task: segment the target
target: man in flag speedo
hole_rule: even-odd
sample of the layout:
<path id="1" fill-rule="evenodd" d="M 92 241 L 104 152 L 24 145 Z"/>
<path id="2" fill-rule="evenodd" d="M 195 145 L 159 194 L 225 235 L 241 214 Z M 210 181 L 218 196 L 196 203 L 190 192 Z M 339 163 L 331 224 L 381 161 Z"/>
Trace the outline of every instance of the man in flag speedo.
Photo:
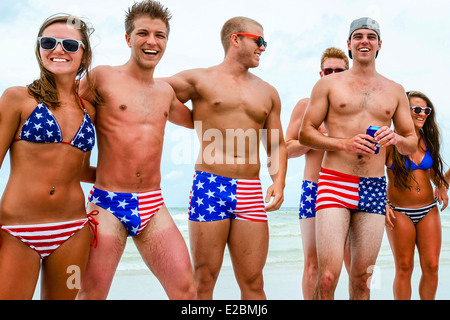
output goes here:
<path id="1" fill-rule="evenodd" d="M 92 70 L 93 87 L 100 96 L 102 101 L 95 101 L 96 113 L 96 127 L 98 142 L 98 160 L 95 184 L 89 198 L 88 211 L 98 210 L 98 246 L 91 250 L 86 271 L 83 277 L 78 299 L 106 299 L 116 270 L 125 248 L 128 236 L 132 236 L 135 244 L 146 264 L 159 281 L 170 299 L 192 299 L 196 297 L 191 263 L 187 246 L 164 203 L 160 186 L 161 178 L 160 164 L 162 155 L 164 132 L 167 120 L 189 128 L 193 127 L 191 111 L 177 100 L 173 89 L 165 82 L 154 78 L 154 73 L 165 52 L 170 29 L 169 21 L 171 17 L 169 10 L 157 1 L 145 0 L 133 4 L 127 11 L 125 19 L 126 41 L 131 50 L 129 60 L 122 66 L 98 66 Z"/>
<path id="2" fill-rule="evenodd" d="M 280 119 L 281 102 L 276 89 L 248 71 L 258 66 L 261 54 L 266 50 L 267 44 L 263 37 L 263 28 L 257 21 L 243 17 L 236 17 L 227 21 L 222 28 L 221 37 L 225 52 L 224 61 L 219 65 L 204 69 L 186 70 L 166 80 L 174 87 L 178 100 L 185 102 L 192 99 L 195 128 L 201 137 L 202 144 L 191 193 L 189 215 L 190 241 L 198 299 L 212 299 L 214 287 L 220 270 L 226 245 L 228 246 L 236 278 L 240 288 L 242 299 L 262 299 L 266 298 L 263 286 L 263 272 L 268 250 L 268 228 L 266 211 L 277 210 L 283 201 L 287 157 Z M 266 208 L 259 179 L 260 162 L 259 157 L 259 143 L 265 131 L 267 135 L 267 150 L 270 160 L 269 168 L 273 181 L 266 194 L 266 203 L 273 197 L 273 201 Z"/>
<path id="3" fill-rule="evenodd" d="M 417 140 L 413 124 L 410 120 L 409 104 L 403 87 L 377 73 L 375 69 L 375 60 L 381 47 L 379 23 L 369 18 L 362 18 L 351 22 L 348 43 L 349 57 L 353 59 L 353 67 L 346 72 L 331 75 L 320 79 L 313 89 L 300 134 L 300 142 L 315 149 L 325 150 L 318 186 L 318 192 L 316 206 L 316 230 L 318 265 L 318 278 L 313 296 L 316 299 L 333 299 L 342 266 L 345 242 L 348 234 L 350 239 L 351 252 L 350 299 L 370 299 L 370 280 L 382 240 L 385 218 L 386 182 L 384 174 L 385 148 L 389 145 L 395 145 L 401 154 L 410 155 L 416 150 Z M 324 121 L 329 135 L 324 135 L 317 130 Z M 370 126 L 378 126 L 373 137 L 365 132 Z M 392 120 L 396 131 L 390 129 Z"/>

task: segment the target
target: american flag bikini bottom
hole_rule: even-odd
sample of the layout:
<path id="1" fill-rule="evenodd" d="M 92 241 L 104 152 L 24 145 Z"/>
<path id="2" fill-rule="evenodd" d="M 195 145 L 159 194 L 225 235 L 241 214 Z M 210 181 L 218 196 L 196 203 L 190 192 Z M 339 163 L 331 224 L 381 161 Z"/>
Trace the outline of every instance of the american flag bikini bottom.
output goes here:
<path id="1" fill-rule="evenodd" d="M 141 233 L 155 213 L 162 207 L 164 203 L 160 189 L 152 191 L 139 193 L 124 193 L 104 191 L 94 187 L 92 188 L 88 201 L 112 213 L 116 218 L 120 220 L 128 232 L 128 236 L 135 236 Z"/>
<path id="2" fill-rule="evenodd" d="M 190 196 L 189 213 L 189 219 L 193 221 L 216 221 L 230 218 L 234 219 L 250 221 L 267 221 L 261 184 L 259 179 L 234 179 L 220 176 L 204 172 L 196 171 Z"/>
<path id="3" fill-rule="evenodd" d="M 386 215 L 386 177 L 359 177 L 345 174 L 331 170 L 322 168 L 320 174 L 316 205 L 316 211 L 328 208 L 345 208 L 349 209 L 351 213 L 358 212 L 363 212 Z"/>
<path id="4" fill-rule="evenodd" d="M 45 259 L 78 231 L 80 230 L 89 222 L 92 229 L 93 229 L 95 238 L 92 244 L 96 243 L 96 225 L 98 224 L 92 216 L 98 214 L 96 210 L 87 215 L 89 216 L 83 219 L 72 221 L 54 223 L 27 225 L 20 225 L 0 226 L 1 229 L 19 239 L 40 255 L 41 259 Z"/>

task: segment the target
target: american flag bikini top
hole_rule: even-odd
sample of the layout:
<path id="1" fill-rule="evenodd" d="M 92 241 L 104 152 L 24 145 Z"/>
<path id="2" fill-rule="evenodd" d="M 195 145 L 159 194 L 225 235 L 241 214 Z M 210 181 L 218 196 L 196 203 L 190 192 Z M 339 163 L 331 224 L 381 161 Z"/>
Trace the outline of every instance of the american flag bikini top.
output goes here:
<path id="1" fill-rule="evenodd" d="M 42 103 L 39 103 L 22 127 L 20 135 L 16 141 L 21 140 L 38 143 L 65 143 L 70 144 L 84 152 L 91 151 L 95 143 L 95 136 L 94 127 L 90 118 L 85 108 L 84 109 L 84 117 L 78 131 L 70 142 L 63 141 L 62 133 L 59 124 L 50 109 Z"/>

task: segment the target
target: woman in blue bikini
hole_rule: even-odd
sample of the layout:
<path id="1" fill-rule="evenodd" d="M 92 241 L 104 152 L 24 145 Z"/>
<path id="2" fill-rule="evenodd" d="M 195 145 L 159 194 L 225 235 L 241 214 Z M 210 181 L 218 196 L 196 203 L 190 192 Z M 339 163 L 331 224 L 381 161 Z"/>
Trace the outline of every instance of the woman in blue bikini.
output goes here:
<path id="1" fill-rule="evenodd" d="M 414 254 L 416 245 L 418 250 L 422 272 L 419 288 L 420 299 L 435 299 L 438 282 L 438 269 L 441 246 L 441 224 L 437 202 L 442 203 L 442 211 L 448 205 L 448 184 L 444 177 L 443 168 L 443 162 L 440 155 L 440 143 L 439 130 L 435 118 L 435 109 L 429 98 L 421 92 L 412 91 L 407 93 L 410 102 L 411 114 L 418 138 L 418 149 L 412 156 L 406 157 L 399 154 L 395 148 L 388 148 L 386 161 L 387 173 L 389 180 L 387 188 L 388 201 L 387 205 L 386 228 L 389 241 L 394 257 L 396 269 L 394 284 L 394 299 L 411 299 L 411 277 L 414 266 Z"/>
<path id="2" fill-rule="evenodd" d="M 79 79 L 87 73 L 91 62 L 92 54 L 89 42 L 90 29 L 84 22 L 70 15 L 57 15 L 46 20 L 39 31 L 36 41 L 36 55 L 41 71 L 40 78 L 28 86 L 7 88 L 0 99 L 0 165 L 9 149 L 11 168 L 9 178 L 0 202 L 0 299 L 32 299 L 38 278 L 41 272 L 41 299 L 75 299 L 89 253 L 89 246 L 92 240 L 89 224 L 94 221 L 85 212 L 85 197 L 79 181 L 94 182 L 95 170 L 89 166 L 89 157 L 95 141 L 93 122 L 95 111 L 92 105 L 78 96 Z"/>

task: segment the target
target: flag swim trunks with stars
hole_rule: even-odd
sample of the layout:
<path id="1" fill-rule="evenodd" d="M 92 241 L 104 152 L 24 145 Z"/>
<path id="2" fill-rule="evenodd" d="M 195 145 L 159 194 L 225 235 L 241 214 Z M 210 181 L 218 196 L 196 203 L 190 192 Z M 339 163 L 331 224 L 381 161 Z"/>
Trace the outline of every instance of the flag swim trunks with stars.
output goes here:
<path id="1" fill-rule="evenodd" d="M 196 171 L 190 196 L 189 215 L 189 220 L 202 222 L 223 220 L 228 218 L 249 221 L 267 221 L 261 183 L 259 179 L 234 179 L 220 176 L 200 171 Z"/>
<path id="2" fill-rule="evenodd" d="M 307 180 L 303 180 L 301 189 L 301 193 L 299 209 L 299 219 L 312 218 L 316 216 L 315 212 L 317 193 L 318 184 Z"/>
<path id="3" fill-rule="evenodd" d="M 150 220 L 158 211 L 162 207 L 164 203 L 161 192 L 161 189 L 147 192 L 135 193 L 129 193 L 109 192 L 93 187 L 88 200 L 94 204 L 108 211 L 121 221 L 128 232 L 128 236 L 135 236 L 141 233 L 150 221 Z"/>
<path id="4" fill-rule="evenodd" d="M 386 177 L 361 177 L 349 175 L 327 169 L 322 168 L 320 172 L 316 205 L 316 211 L 328 208 L 345 208 L 349 209 L 351 213 L 362 212 L 386 215 Z"/>

